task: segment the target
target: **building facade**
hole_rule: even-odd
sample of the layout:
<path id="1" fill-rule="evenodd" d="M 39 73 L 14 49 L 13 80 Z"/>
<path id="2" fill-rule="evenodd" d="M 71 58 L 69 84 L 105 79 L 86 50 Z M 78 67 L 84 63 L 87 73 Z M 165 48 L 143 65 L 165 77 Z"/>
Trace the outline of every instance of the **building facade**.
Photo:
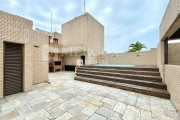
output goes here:
<path id="1" fill-rule="evenodd" d="M 179 57 L 180 51 L 179 45 L 178 43 L 170 44 L 169 41 L 174 40 L 179 40 L 180 38 L 180 0 L 170 0 L 163 18 L 160 27 L 160 39 L 159 43 L 157 47 L 157 65 L 159 68 L 161 75 L 162 79 L 163 77 L 163 82 L 167 85 L 168 91 L 169 92 L 171 96 L 171 100 L 173 104 L 174 104 L 178 111 L 180 110 L 180 69 L 179 62 L 176 61 L 180 61 Z"/>
<path id="2" fill-rule="evenodd" d="M 104 53 L 104 26 L 100 23 L 93 17 L 88 13 L 86 13 L 69 21 L 63 24 L 62 25 L 62 43 L 64 47 L 61 49 L 61 53 L 64 54 L 65 64 L 66 65 L 77 65 L 77 59 L 81 59 L 81 58 L 85 59 L 86 65 L 93 64 L 95 64 L 95 62 L 97 59 L 97 55 L 100 54 Z M 76 56 L 76 59 L 72 59 L 73 56 Z M 75 53 L 77 54 L 72 54 L 72 50 Z"/>
<path id="3" fill-rule="evenodd" d="M 86 13 L 63 24 L 62 29 L 63 34 L 56 32 L 49 32 L 36 28 L 38 29 L 33 30 L 33 21 L 2 11 L 0 11 L 0 59 L 1 63 L 0 64 L 1 68 L 0 73 L 0 99 L 1 97 L 21 92 L 27 92 L 32 90 L 32 85 L 35 84 L 48 81 L 48 73 L 53 72 L 65 70 L 70 71 L 74 71 L 77 64 L 77 60 L 83 59 L 84 64 L 94 64 L 98 54 L 101 52 L 100 47 L 104 52 L 104 27 L 94 18 L 88 13 Z M 97 46 L 94 49 L 93 46 Z M 12 82 L 15 80 L 17 82 Z"/>
<path id="4" fill-rule="evenodd" d="M 32 85 L 38 83 L 44 82 L 48 80 L 48 66 L 49 60 L 48 55 L 51 50 L 51 48 L 48 44 L 49 36 L 39 32 L 35 31 L 32 29 L 33 25 L 33 21 L 14 15 L 7 13 L 3 11 L 0 11 L 0 36 L 1 57 L 0 86 L 0 99 L 4 96 L 20 92 L 27 92 L 32 90 Z M 17 83 L 12 81 L 14 79 L 18 81 Z"/>

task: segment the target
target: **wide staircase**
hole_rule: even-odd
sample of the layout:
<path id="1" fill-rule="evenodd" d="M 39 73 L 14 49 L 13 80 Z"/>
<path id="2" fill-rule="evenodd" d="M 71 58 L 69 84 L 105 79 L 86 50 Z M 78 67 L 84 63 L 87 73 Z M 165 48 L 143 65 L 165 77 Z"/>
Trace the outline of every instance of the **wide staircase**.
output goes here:
<path id="1" fill-rule="evenodd" d="M 86 82 L 103 85 L 112 87 L 126 90 L 140 93 L 153 96 L 165 98 L 170 98 L 170 94 L 167 91 L 167 87 L 163 82 L 162 84 L 162 79 L 160 76 L 159 70 L 158 68 L 150 67 L 119 67 L 99 66 L 80 66 L 82 67 L 77 67 L 75 80 Z"/>

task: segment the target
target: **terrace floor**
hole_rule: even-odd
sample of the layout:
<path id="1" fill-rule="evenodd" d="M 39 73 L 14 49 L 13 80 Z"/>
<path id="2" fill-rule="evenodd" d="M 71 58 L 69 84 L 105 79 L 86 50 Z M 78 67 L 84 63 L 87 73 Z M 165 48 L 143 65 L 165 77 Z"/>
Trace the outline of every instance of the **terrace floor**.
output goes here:
<path id="1" fill-rule="evenodd" d="M 54 73 L 49 73 L 49 83 L 44 83 L 33 85 L 33 91 L 27 93 L 23 93 L 12 95 L 0 100 L 0 120 L 55 120 L 53 119 L 60 120 L 87 120 L 85 119 L 92 120 L 140 120 L 180 120 L 180 118 L 170 100 L 156 97 L 149 96 L 141 94 L 113 88 L 94 84 L 77 81 L 74 80 L 74 72 L 58 72 Z"/>

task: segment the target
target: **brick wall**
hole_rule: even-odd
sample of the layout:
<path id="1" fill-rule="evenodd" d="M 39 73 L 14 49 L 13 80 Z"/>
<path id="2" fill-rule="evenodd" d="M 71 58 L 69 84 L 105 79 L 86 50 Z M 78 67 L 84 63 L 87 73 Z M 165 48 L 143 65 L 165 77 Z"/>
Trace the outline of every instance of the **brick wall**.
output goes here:
<path id="1" fill-rule="evenodd" d="M 48 43 L 49 36 L 41 33 L 39 33 L 35 31 L 33 31 L 32 37 L 33 41 L 33 45 L 37 46 L 39 47 L 33 47 L 33 84 L 44 82 L 48 80 L 48 68 L 49 64 L 48 59 L 49 48 Z"/>
<path id="2" fill-rule="evenodd" d="M 7 42 L 20 43 L 24 45 L 24 63 L 23 74 L 24 72 L 23 79 L 23 91 L 26 92 L 31 90 L 32 88 L 33 70 L 33 42 L 31 38 L 32 34 L 32 28 L 33 22 L 24 18 L 14 15 L 1 11 L 0 12 L 0 62 L 1 60 L 0 65 L 0 97 L 3 97 L 3 75 L 3 56 L 3 42 Z"/>
<path id="3" fill-rule="evenodd" d="M 157 65 L 159 69 L 159 71 L 163 81 L 163 84 L 165 82 L 164 77 L 165 77 L 164 66 L 164 41 L 160 41 L 158 44 L 157 49 Z"/>
<path id="4" fill-rule="evenodd" d="M 180 110 L 180 66 L 172 65 L 165 65 L 165 83 L 167 84 L 168 92 L 169 92 L 171 96 L 171 100 L 177 109 Z"/>
<path id="5" fill-rule="evenodd" d="M 173 65 L 180 65 L 180 43 L 172 43 L 168 45 L 168 64 Z"/>
<path id="6" fill-rule="evenodd" d="M 162 79 L 163 77 L 163 81 L 167 86 L 168 90 L 171 95 L 171 100 L 178 110 L 180 110 L 180 93 L 179 95 L 180 87 L 179 81 L 180 79 L 180 75 L 179 70 L 180 72 L 179 59 L 179 44 L 169 44 L 168 52 L 169 56 L 169 66 L 164 64 L 164 42 L 161 40 L 165 40 L 168 36 L 168 38 L 175 33 L 176 30 L 179 29 L 180 11 L 180 0 L 170 0 L 167 8 L 161 23 L 160 28 L 160 41 L 158 45 L 157 56 L 157 65 L 161 74 Z M 170 64 L 174 64 L 172 65 L 170 65 Z"/>

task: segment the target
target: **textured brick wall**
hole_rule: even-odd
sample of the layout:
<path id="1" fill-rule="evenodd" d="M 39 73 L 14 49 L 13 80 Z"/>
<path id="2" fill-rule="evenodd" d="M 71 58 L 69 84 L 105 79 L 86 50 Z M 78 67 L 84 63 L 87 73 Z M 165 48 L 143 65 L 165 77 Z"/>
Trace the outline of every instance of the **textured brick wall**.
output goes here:
<path id="1" fill-rule="evenodd" d="M 171 43 L 170 45 L 169 43 L 168 50 L 168 64 L 173 65 L 180 65 L 180 43 Z"/>
<path id="2" fill-rule="evenodd" d="M 165 82 L 167 85 L 168 90 L 171 95 L 171 100 L 177 109 L 180 110 L 180 66 L 170 65 L 165 65 Z"/>
<path id="3" fill-rule="evenodd" d="M 150 50 L 152 51 L 136 52 L 132 52 L 124 53 L 112 54 L 114 53 L 110 54 L 98 55 L 98 58 L 97 58 L 100 63 L 117 64 L 126 64 L 141 65 L 157 65 L 157 50 L 155 49 Z"/>
<path id="4" fill-rule="evenodd" d="M 33 84 L 44 82 L 48 80 L 48 55 L 49 51 L 48 40 L 49 39 L 48 35 L 47 35 L 33 31 L 32 37 L 33 41 L 33 45 L 40 46 L 37 48 L 38 47 L 33 47 Z"/>
<path id="5" fill-rule="evenodd" d="M 163 18 L 160 26 L 160 41 L 157 48 L 157 65 L 161 74 L 162 79 L 163 77 L 163 81 L 167 86 L 168 90 L 171 95 L 171 100 L 178 110 L 180 110 L 180 95 L 179 90 L 180 92 L 180 86 L 179 82 L 180 78 L 180 66 L 176 66 L 179 65 L 179 44 L 169 44 L 169 49 L 168 47 L 169 53 L 169 64 L 175 64 L 173 65 L 165 65 L 164 62 L 164 42 L 162 41 L 161 40 L 163 40 L 167 37 L 170 37 L 179 27 L 178 18 L 179 20 L 180 10 L 180 0 L 170 0 L 167 8 Z"/>
<path id="6" fill-rule="evenodd" d="M 33 46 L 32 44 L 33 42 L 31 38 L 32 34 L 32 26 L 33 22 L 31 21 L 18 16 L 14 15 L 1 11 L 0 12 L 0 62 L 1 60 L 0 65 L 0 97 L 4 96 L 3 95 L 3 73 L 3 52 L 3 42 L 9 42 L 20 43 L 24 45 L 24 63 L 23 74 L 24 72 L 23 81 L 23 91 L 26 92 L 31 90 L 32 88 L 33 70 Z"/>
<path id="7" fill-rule="evenodd" d="M 180 13 L 180 0 L 170 0 L 167 8 L 161 23 L 160 28 L 160 40 L 164 37 L 166 33 L 169 29 L 173 23 L 176 19 L 177 17 Z"/>
<path id="8" fill-rule="evenodd" d="M 159 69 L 159 71 L 161 74 L 162 80 L 163 78 L 163 84 L 165 82 L 164 79 L 165 74 L 164 71 L 164 41 L 160 41 L 158 44 L 157 49 L 157 65 Z"/>

